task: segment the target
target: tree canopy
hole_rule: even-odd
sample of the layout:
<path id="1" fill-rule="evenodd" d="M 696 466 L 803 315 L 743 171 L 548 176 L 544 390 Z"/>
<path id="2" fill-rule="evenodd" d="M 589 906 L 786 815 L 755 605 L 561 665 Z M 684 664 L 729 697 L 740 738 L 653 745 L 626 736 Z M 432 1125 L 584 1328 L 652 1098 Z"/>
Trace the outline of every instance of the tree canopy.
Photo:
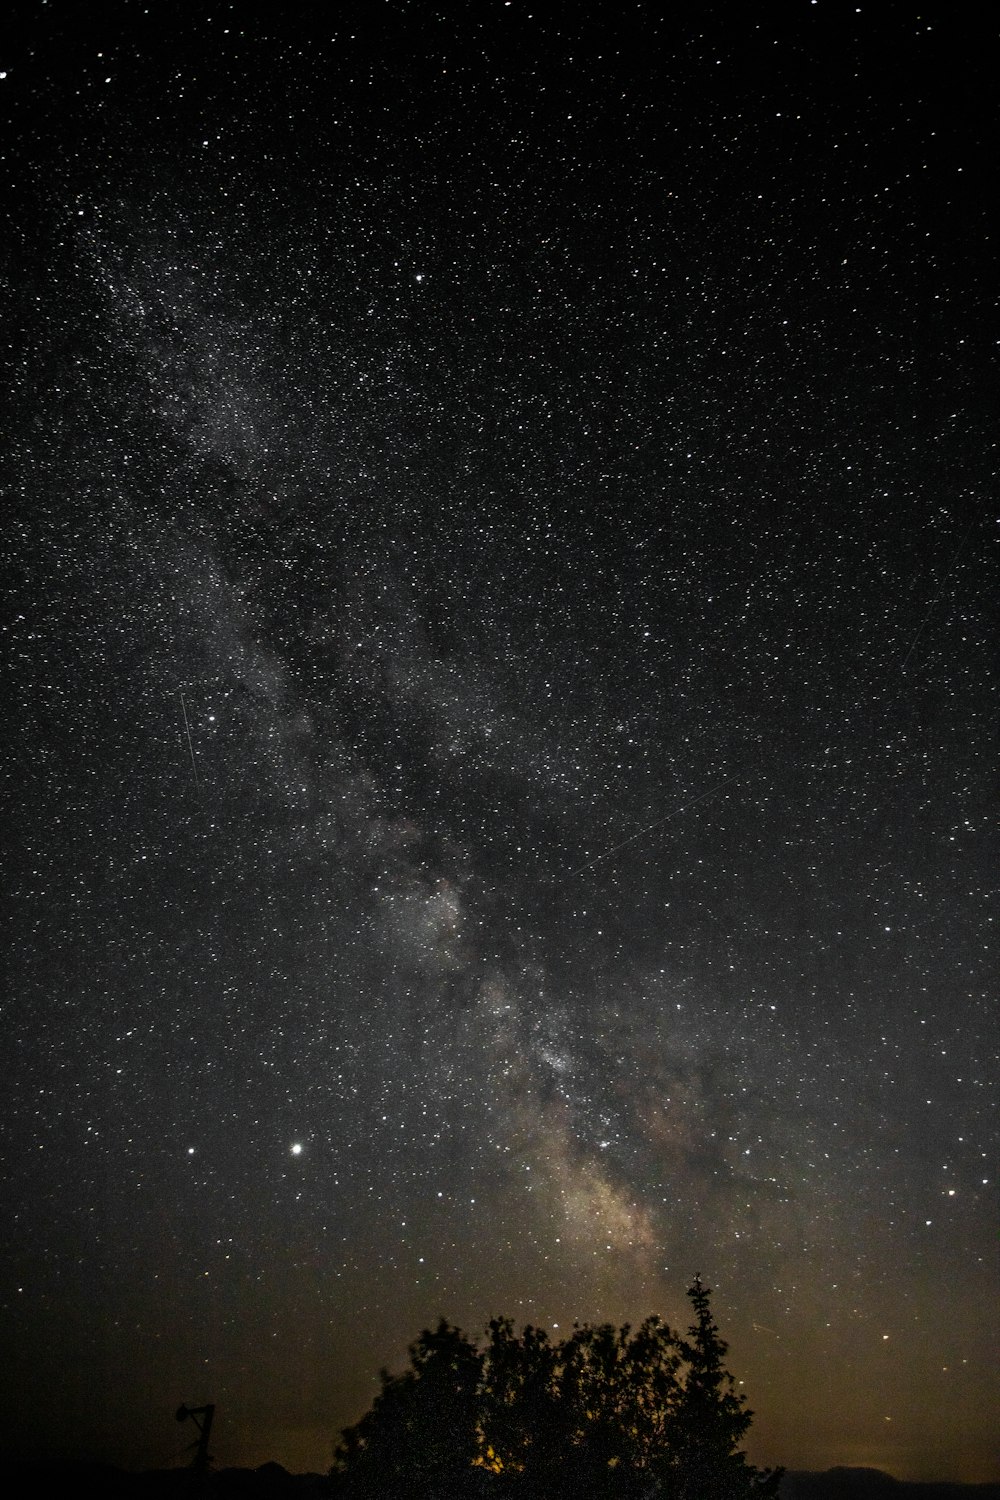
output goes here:
<path id="1" fill-rule="evenodd" d="M 712 1316 L 709 1291 L 697 1277 L 688 1291 L 695 1317 L 685 1337 L 651 1316 L 639 1328 L 577 1325 L 567 1338 L 553 1341 L 544 1329 L 528 1326 L 518 1335 L 510 1318 L 492 1319 L 482 1349 L 442 1318 L 435 1331 L 425 1330 L 410 1348 L 410 1367 L 398 1376 L 382 1370 L 380 1393 L 357 1425 L 344 1429 L 332 1470 L 338 1494 L 370 1500 L 442 1500 L 467 1496 L 574 1497 L 663 1497 L 667 1500 L 771 1500 L 782 1474 L 749 1465 L 740 1446 L 753 1418 L 724 1363 L 727 1347 Z"/>

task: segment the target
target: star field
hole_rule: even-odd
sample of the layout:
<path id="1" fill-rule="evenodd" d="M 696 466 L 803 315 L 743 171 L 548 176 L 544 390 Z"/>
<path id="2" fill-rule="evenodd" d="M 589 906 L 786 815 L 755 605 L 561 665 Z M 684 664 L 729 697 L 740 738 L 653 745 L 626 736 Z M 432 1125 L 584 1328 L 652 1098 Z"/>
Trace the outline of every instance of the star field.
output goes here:
<path id="1" fill-rule="evenodd" d="M 215 1401 L 219 1461 L 326 1468 L 337 1428 L 356 1419 L 419 1328 L 442 1313 L 474 1334 L 497 1312 L 538 1323 L 685 1317 L 684 1286 L 701 1271 L 755 1413 L 748 1451 L 757 1463 L 877 1465 L 907 1479 L 997 1479 L 989 1441 L 995 1298 L 995 623 L 995 316 L 983 44 L 967 15 L 802 3 L 744 16 L 634 6 L 592 17 L 514 2 L 457 10 L 394 2 L 250 17 L 241 7 L 20 6 L 0 63 L 8 231 L 4 253 L 5 521 L 7 1072 L 2 1118 L 3 1445 L 157 1465 L 177 1452 L 176 1404 Z"/>

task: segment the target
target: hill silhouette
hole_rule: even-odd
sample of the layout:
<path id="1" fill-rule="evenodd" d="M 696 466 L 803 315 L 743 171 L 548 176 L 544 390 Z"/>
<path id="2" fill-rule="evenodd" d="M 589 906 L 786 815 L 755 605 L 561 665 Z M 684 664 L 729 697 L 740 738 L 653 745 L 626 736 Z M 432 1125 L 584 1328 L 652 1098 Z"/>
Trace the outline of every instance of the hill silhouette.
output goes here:
<path id="1" fill-rule="evenodd" d="M 321 1500 L 334 1494 L 330 1477 L 316 1473 L 294 1474 L 273 1461 L 252 1469 L 234 1467 L 213 1471 L 196 1483 L 188 1469 L 153 1470 L 135 1473 L 96 1462 L 26 1463 L 0 1460 L 0 1483 L 11 1500 L 40 1500 L 49 1496 L 91 1495 L 97 1500 L 188 1500 L 197 1495 L 209 1500 Z M 780 1500 L 1000 1500 L 1000 1483 L 917 1482 L 900 1480 L 878 1469 L 838 1467 L 825 1471 L 787 1471 L 780 1482 Z M 374 1493 L 371 1500 L 382 1500 Z"/>
<path id="2" fill-rule="evenodd" d="M 825 1471 L 787 1471 L 782 1478 L 780 1489 L 781 1500 L 1000 1500 L 1000 1483 L 964 1484 L 956 1482 L 923 1482 L 899 1480 L 882 1470 L 871 1468 L 838 1466 Z"/>

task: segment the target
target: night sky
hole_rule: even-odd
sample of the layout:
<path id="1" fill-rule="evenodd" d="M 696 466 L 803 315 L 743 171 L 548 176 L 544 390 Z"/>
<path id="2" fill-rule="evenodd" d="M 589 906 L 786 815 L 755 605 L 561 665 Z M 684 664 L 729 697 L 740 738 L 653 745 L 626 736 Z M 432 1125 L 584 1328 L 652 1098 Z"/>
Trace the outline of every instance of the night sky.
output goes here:
<path id="1" fill-rule="evenodd" d="M 689 1320 L 684 1287 L 700 1271 L 754 1411 L 750 1457 L 800 1468 L 873 1464 L 906 1478 L 996 1480 L 995 1022 L 989 910 L 995 871 L 996 375 L 992 38 L 964 5 L 559 6 L 538 2 L 216 5 L 39 0 L 15 7 L 1 44 L 5 933 L 0 1219 L 0 1449 L 170 1464 L 195 1435 L 172 1422 L 178 1403 L 217 1402 L 216 1460 L 326 1469 L 337 1430 L 359 1416 L 418 1330 L 442 1314 L 477 1335 L 495 1313 L 566 1330 L 574 1321 Z"/>

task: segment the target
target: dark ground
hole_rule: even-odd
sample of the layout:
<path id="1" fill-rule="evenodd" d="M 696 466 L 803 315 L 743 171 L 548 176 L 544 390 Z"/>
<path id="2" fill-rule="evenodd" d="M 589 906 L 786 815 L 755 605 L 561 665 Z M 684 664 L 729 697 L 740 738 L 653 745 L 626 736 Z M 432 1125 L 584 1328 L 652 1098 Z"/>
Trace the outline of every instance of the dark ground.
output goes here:
<path id="1" fill-rule="evenodd" d="M 132 1473 L 104 1464 L 33 1464 L 13 1463 L 6 1465 L 5 1492 L 15 1500 L 53 1494 L 98 1496 L 105 1500 L 181 1500 L 196 1495 L 249 1500 L 310 1500 L 331 1493 L 326 1477 L 318 1474 L 292 1474 L 276 1463 L 265 1464 L 256 1469 L 223 1469 L 201 1479 L 185 1468 Z M 921 1483 L 900 1481 L 877 1469 L 836 1468 L 823 1472 L 793 1471 L 784 1475 L 780 1500 L 1000 1500 L 1000 1484 Z"/>

